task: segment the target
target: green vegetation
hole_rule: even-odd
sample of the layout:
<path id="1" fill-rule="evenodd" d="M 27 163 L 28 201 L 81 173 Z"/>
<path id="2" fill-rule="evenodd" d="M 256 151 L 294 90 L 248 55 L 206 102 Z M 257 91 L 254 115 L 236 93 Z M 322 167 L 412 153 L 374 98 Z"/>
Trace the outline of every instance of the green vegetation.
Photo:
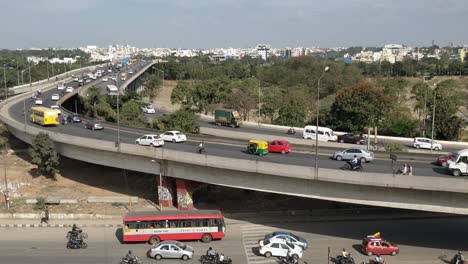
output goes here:
<path id="1" fill-rule="evenodd" d="M 157 129 L 162 131 L 171 130 L 176 130 L 185 132 L 190 133 L 199 133 L 199 127 L 198 123 L 199 117 L 195 112 L 196 111 L 186 108 L 181 109 L 168 115 L 164 116 L 161 118 L 156 118 L 153 122 L 153 127 Z"/>
<path id="2" fill-rule="evenodd" d="M 34 164 L 37 165 L 39 170 L 43 173 L 54 177 L 59 171 L 59 156 L 55 150 L 53 142 L 50 138 L 48 134 L 42 132 L 35 136 L 30 147 L 29 152 L 32 160 L 30 161 Z"/>
<path id="3" fill-rule="evenodd" d="M 33 206 L 33 210 L 40 211 L 44 210 L 46 207 L 46 199 L 42 197 L 40 197 L 36 199 L 37 201 L 37 203 Z"/>

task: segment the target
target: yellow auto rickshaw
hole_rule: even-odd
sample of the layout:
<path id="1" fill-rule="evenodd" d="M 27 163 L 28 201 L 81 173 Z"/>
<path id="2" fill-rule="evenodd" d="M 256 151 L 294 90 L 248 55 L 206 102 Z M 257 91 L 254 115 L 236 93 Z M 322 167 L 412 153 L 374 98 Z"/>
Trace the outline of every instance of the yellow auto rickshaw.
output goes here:
<path id="1" fill-rule="evenodd" d="M 264 155 L 268 153 L 268 144 L 266 141 L 256 140 L 250 140 L 247 147 L 247 152 L 254 155 L 258 155 L 260 156 Z"/>

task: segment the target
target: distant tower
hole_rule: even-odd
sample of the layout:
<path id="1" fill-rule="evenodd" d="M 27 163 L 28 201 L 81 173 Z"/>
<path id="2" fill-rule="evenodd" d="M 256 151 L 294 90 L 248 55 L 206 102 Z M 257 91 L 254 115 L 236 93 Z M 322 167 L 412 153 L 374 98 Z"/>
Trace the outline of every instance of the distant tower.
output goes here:
<path id="1" fill-rule="evenodd" d="M 266 60 L 270 57 L 269 56 L 270 45 L 258 44 L 256 48 L 257 50 L 258 55 L 264 60 Z"/>

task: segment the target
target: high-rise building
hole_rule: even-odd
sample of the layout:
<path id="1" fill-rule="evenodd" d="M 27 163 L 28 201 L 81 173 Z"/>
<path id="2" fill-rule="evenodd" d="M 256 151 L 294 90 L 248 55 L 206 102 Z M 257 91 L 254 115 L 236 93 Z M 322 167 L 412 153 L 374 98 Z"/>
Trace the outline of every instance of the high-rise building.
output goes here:
<path id="1" fill-rule="evenodd" d="M 283 50 L 281 50 L 281 55 L 282 57 L 287 59 L 291 58 L 291 48 L 289 47 L 287 47 Z"/>
<path id="2" fill-rule="evenodd" d="M 269 57 L 269 55 L 270 45 L 266 44 L 258 44 L 256 48 L 258 54 L 263 60 L 267 60 Z"/>

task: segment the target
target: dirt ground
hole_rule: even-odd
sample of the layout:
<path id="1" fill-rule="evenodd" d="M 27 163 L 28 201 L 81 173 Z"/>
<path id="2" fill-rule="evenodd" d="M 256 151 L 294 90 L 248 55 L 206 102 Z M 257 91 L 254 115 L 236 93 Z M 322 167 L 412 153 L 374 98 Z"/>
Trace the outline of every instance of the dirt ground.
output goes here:
<path id="1" fill-rule="evenodd" d="M 171 98 L 172 90 L 176 87 L 177 83 L 177 81 L 169 80 L 165 80 L 164 84 L 164 88 L 160 91 L 158 95 L 153 101 L 153 105 L 154 105 L 158 108 L 167 111 L 175 111 L 179 109 L 181 105 L 175 104 L 174 106 L 171 102 Z"/>

